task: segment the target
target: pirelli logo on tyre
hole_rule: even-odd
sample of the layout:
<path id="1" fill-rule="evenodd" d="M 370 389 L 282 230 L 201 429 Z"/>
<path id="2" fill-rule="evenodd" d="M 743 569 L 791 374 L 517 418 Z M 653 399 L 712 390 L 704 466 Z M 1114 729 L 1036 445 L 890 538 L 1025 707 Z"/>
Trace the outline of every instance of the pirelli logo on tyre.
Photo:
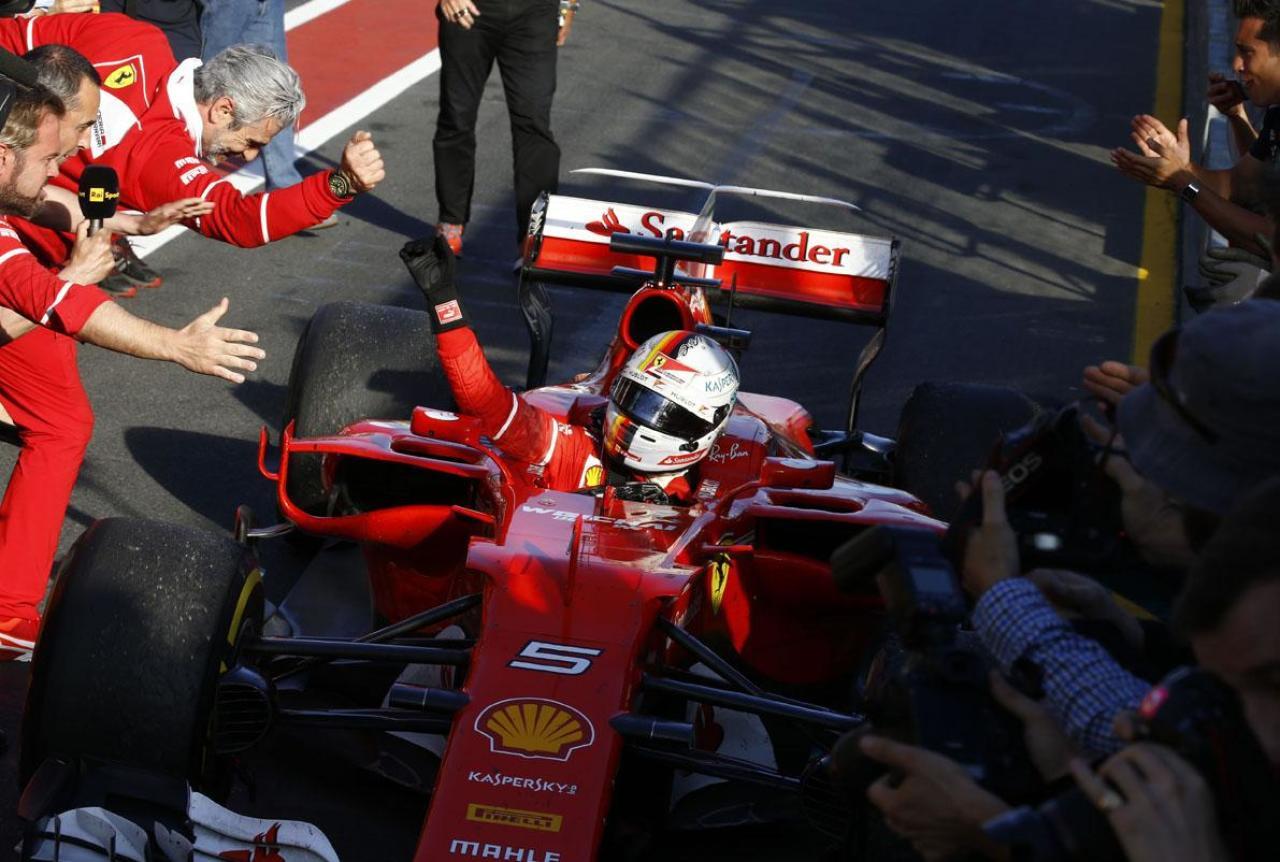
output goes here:
<path id="1" fill-rule="evenodd" d="M 595 738 L 594 728 L 589 719 L 579 711 L 565 704 L 553 700 L 537 698 L 514 698 L 492 704 L 480 714 L 475 723 L 475 730 L 487 738 L 492 752 L 534 759 L 568 761 L 574 751 L 591 745 Z"/>
<path id="2" fill-rule="evenodd" d="M 466 817 L 469 821 L 510 826 L 537 831 L 560 833 L 563 820 L 562 816 L 527 810 L 506 808 L 472 803 L 468 805 Z"/>

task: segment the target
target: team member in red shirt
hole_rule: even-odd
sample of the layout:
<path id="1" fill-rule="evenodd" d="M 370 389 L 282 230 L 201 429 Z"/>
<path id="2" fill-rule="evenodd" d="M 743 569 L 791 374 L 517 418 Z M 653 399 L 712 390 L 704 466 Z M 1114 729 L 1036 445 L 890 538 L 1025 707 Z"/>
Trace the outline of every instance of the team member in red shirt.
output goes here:
<path id="1" fill-rule="evenodd" d="M 115 64 L 121 50 L 109 54 L 92 30 L 68 28 L 66 33 L 45 32 L 36 25 L 33 38 L 63 37 L 100 70 L 111 67 L 103 81 L 104 105 L 88 151 L 80 158 L 115 168 L 121 180 L 121 205 L 143 211 L 192 195 L 216 203 L 212 217 L 188 220 L 187 226 L 213 238 L 243 247 L 258 246 L 313 226 L 385 178 L 383 162 L 368 132 L 357 132 L 344 148 L 339 170 L 315 173 L 293 187 L 245 196 L 212 167 L 232 155 L 248 161 L 284 126 L 294 124 L 305 103 L 297 74 L 260 46 L 233 46 L 204 64 L 193 58 L 173 67 L 154 91 L 148 83 L 124 99 L 112 99 L 112 75 L 125 68 Z M 165 66 L 156 47 L 137 60 L 139 78 Z M 57 263 L 56 239 L 46 235 L 33 240 Z M 82 167 L 72 159 L 61 184 L 72 189 Z M 115 21 L 110 25 L 120 32 L 148 25 Z M 0 22 L 0 34 L 14 30 Z"/>
<path id="2" fill-rule="evenodd" d="M 670 502 L 690 503 L 693 489 L 687 472 L 707 455 L 732 414 L 740 378 L 735 360 L 718 344 L 704 335 L 687 331 L 662 332 L 637 347 L 615 378 L 598 428 L 564 423 L 505 387 L 496 377 L 464 315 L 453 280 L 454 258 L 446 236 L 436 235 L 433 246 L 425 239 L 406 244 L 400 255 L 427 298 L 428 312 L 441 364 L 461 413 L 480 418 L 485 435 L 511 460 L 527 465 L 534 484 L 555 490 L 570 491 L 601 486 L 610 475 L 657 485 Z"/>
<path id="3" fill-rule="evenodd" d="M 87 59 L 97 72 L 102 83 L 101 106 L 85 154 L 73 156 L 62 167 L 65 178 L 55 178 L 54 183 L 73 189 L 85 165 L 121 140 L 128 131 L 139 126 L 139 119 L 163 94 L 164 82 L 178 64 L 162 32 L 153 25 L 118 14 L 63 14 L 20 19 L 0 19 L 0 46 L 20 56 L 45 45 L 61 45 L 70 47 Z"/>
<path id="4" fill-rule="evenodd" d="M 67 337 L 50 343 L 69 348 L 58 362 L 13 369 L 0 360 L 0 406 L 16 426 L 24 445 L 0 507 L 0 660 L 27 657 L 40 625 L 36 606 L 43 596 L 62 521 L 93 419 L 81 389 L 69 387 L 61 375 L 75 366 L 72 337 L 138 357 L 173 361 L 190 370 L 240 382 L 265 354 L 254 346 L 256 334 L 216 326 L 227 307 L 227 299 L 179 331 L 140 320 L 121 309 L 92 283 L 111 267 L 107 232 L 88 237 L 85 222 L 75 225 L 78 239 L 65 266 L 55 276 L 24 247 L 8 221 L 8 215 L 31 216 L 41 204 L 44 188 L 64 152 L 59 128 L 64 111 L 58 99 L 42 89 L 23 90 L 0 134 L 0 305 L 45 329 Z M 66 437 L 66 427 L 83 428 L 82 439 Z M 16 345 L 37 333 L 17 338 Z"/>
<path id="5" fill-rule="evenodd" d="M 91 62 L 101 85 L 101 107 L 89 118 L 93 127 L 84 144 L 85 152 L 68 158 L 54 184 L 73 191 L 85 165 L 121 140 L 127 132 L 139 125 L 139 119 L 163 93 L 164 82 L 178 64 L 164 34 L 151 24 L 119 14 L 86 15 L 62 14 L 27 19 L 0 19 L 0 46 L 31 59 L 43 51 L 69 46 Z M 159 287 L 163 279 L 134 254 L 125 238 L 113 236 L 113 251 L 118 267 L 101 285 L 119 296 L 131 296 L 140 287 Z M 34 230 L 22 220 L 13 222 L 18 232 L 38 255 L 57 262 L 67 251 L 67 239 L 47 231 Z M 95 105 L 99 98 L 95 84 Z"/>

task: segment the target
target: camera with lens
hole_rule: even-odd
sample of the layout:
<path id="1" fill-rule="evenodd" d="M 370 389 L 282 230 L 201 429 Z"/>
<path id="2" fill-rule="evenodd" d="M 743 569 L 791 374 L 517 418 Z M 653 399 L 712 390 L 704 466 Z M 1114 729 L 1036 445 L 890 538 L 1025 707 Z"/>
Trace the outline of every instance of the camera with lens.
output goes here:
<path id="1" fill-rule="evenodd" d="M 1145 697 L 1137 716 L 1138 738 L 1166 746 L 1195 767 L 1213 791 L 1220 832 L 1234 859 L 1246 860 L 1273 858 L 1280 836 L 1280 788 L 1265 754 L 1247 722 L 1235 691 L 1209 673 L 1193 667 L 1174 670 Z M 1014 859 L 1032 862 L 1063 862 L 1087 859 L 1091 862 L 1122 862 L 1126 857 L 1104 813 L 1077 786 L 1038 806 L 1022 806 L 986 824 L 987 835 L 1012 849 Z"/>
<path id="2" fill-rule="evenodd" d="M 1005 798 L 1024 799 L 1040 782 L 1025 751 L 1020 723 L 997 704 L 990 695 L 988 675 L 994 664 L 974 633 L 964 627 L 969 608 L 955 571 L 942 552 L 938 534 L 929 529 L 881 525 L 866 530 L 834 552 L 831 565 L 837 585 L 846 592 L 880 593 L 889 615 L 888 631 L 861 682 L 861 705 L 875 731 L 936 752 L 959 762 L 977 782 Z M 859 758 L 855 737 L 845 738 L 832 755 L 837 773 L 848 789 L 856 791 L 877 777 L 880 769 Z M 1018 687 L 1035 688 L 1026 679 Z"/>
<path id="3" fill-rule="evenodd" d="M 1087 438 L 1080 427 L 1078 407 L 1073 404 L 1054 412 L 1042 412 L 1020 429 L 1004 434 L 994 447 L 985 468 L 999 473 L 1004 487 L 1008 520 L 1018 539 L 1020 556 L 1025 570 L 1042 567 L 1097 573 L 1115 569 L 1125 554 L 1120 489 L 1103 473 L 1100 448 Z M 948 557 L 959 566 L 969 532 L 982 522 L 982 494 L 975 488 L 952 521 L 944 545 Z"/>

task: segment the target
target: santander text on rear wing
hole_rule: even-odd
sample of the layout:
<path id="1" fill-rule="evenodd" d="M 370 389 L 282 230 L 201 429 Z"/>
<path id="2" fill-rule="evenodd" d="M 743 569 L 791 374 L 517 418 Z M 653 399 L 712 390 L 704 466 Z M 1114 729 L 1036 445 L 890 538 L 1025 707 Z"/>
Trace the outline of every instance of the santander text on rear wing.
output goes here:
<path id="1" fill-rule="evenodd" d="M 775 197 L 855 210 L 854 205 L 831 199 L 762 190 L 720 186 L 613 171 L 594 170 L 590 172 L 703 188 L 708 192 L 706 205 L 697 213 L 547 194 L 535 205 L 524 250 L 524 279 L 632 291 L 638 286 L 634 275 L 617 273 L 616 267 L 652 270 L 653 258 L 610 251 L 610 238 L 618 233 L 716 243 L 726 248 L 721 265 L 682 264 L 686 276 L 720 281 L 720 289 L 707 291 L 712 302 L 725 302 L 733 290 L 735 306 L 882 326 L 887 317 L 898 260 L 898 242 L 892 238 L 754 221 L 715 221 L 716 202 L 727 196 Z"/>

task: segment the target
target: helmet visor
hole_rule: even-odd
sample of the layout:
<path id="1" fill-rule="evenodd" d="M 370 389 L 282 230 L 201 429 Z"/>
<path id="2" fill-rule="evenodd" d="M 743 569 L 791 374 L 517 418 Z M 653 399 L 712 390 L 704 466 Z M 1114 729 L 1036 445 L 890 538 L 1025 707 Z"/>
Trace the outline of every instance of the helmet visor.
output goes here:
<path id="1" fill-rule="evenodd" d="M 706 436 L 716 427 L 715 423 L 706 421 L 662 395 L 627 378 L 619 377 L 613 389 L 612 400 L 617 409 L 634 421 L 653 430 L 690 441 Z M 724 418 L 718 410 L 716 419 Z"/>

